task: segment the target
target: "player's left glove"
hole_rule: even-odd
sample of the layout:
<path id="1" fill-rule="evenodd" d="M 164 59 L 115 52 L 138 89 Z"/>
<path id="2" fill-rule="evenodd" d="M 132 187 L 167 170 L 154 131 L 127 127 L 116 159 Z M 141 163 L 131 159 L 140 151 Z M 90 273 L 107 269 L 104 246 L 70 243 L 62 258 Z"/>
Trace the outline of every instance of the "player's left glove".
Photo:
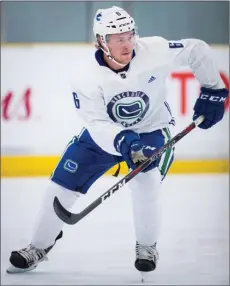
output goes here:
<path id="1" fill-rule="evenodd" d="M 194 110 L 193 121 L 201 115 L 205 116 L 205 120 L 199 125 L 199 128 L 206 129 L 210 128 L 211 127 L 217 123 L 223 118 L 224 114 L 224 103 L 226 99 L 228 96 L 228 90 L 224 88 L 225 89 L 211 89 L 203 87 L 202 86 L 199 98 L 197 99 L 194 108 Z"/>
<path id="2" fill-rule="evenodd" d="M 131 130 L 125 130 L 123 131 L 122 131 L 116 136 L 114 141 L 114 145 L 116 149 L 123 157 L 129 167 L 129 168 L 134 169 L 141 163 L 153 155 L 155 148 L 151 146 L 147 146 L 143 144 L 140 140 L 139 134 Z M 159 162 L 160 159 L 156 161 L 151 163 L 147 168 L 142 171 L 146 172 L 158 166 Z"/>

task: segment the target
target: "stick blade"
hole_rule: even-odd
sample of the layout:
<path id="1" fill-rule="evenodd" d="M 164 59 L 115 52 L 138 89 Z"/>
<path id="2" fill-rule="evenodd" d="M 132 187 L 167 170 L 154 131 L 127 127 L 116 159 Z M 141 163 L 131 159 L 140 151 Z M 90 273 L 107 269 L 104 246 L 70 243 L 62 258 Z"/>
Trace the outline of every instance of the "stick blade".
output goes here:
<path id="1" fill-rule="evenodd" d="M 67 224 L 72 225 L 79 221 L 80 219 L 80 215 L 78 214 L 74 214 L 65 209 L 62 205 L 57 197 L 55 197 L 54 200 L 53 204 L 54 210 L 56 214 L 61 220 Z"/>

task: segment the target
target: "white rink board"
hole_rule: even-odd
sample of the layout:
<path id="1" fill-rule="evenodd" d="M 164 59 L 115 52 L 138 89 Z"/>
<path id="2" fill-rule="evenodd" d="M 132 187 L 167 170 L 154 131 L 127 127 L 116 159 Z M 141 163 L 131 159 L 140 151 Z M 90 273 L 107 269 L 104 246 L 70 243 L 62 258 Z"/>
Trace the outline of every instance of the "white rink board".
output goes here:
<path id="1" fill-rule="evenodd" d="M 94 48 L 89 45 L 69 45 L 65 45 L 3 46 L 1 50 L 1 83 L 2 155 L 10 154 L 55 155 L 62 153 L 66 145 L 74 135 L 78 134 L 84 124 L 79 117 L 75 108 L 71 93 L 68 89 L 67 80 L 69 74 L 77 77 L 90 55 L 94 52 Z M 228 158 L 229 130 L 229 109 L 227 109 L 224 120 L 214 128 L 204 131 L 197 129 L 179 143 L 177 150 L 177 159 L 209 159 Z M 182 107 L 181 79 L 169 76 L 168 84 L 168 100 L 171 105 L 177 124 L 174 130 L 176 133 L 190 123 L 193 112 L 193 106 L 199 91 L 199 83 L 194 79 L 188 79 L 183 97 L 186 101 L 185 111 Z M 217 61 L 220 72 L 224 75 L 227 82 L 229 75 L 229 51 L 227 47 L 213 47 L 213 53 Z M 184 69 L 176 72 L 184 75 L 189 69 Z M 84 78 L 87 82 L 87 73 Z"/>

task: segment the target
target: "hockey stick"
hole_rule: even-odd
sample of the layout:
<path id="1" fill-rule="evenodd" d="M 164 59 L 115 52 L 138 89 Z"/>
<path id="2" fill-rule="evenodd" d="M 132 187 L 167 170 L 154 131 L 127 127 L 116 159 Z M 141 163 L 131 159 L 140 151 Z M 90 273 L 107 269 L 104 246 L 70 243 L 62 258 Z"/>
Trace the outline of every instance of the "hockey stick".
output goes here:
<path id="1" fill-rule="evenodd" d="M 108 198 L 117 191 L 121 188 L 139 173 L 147 167 L 151 163 L 159 158 L 167 149 L 172 147 L 180 140 L 197 126 L 204 120 L 203 116 L 198 117 L 198 118 L 182 131 L 176 135 L 144 162 L 136 168 L 110 188 L 103 194 L 84 209 L 79 213 L 75 214 L 70 212 L 64 208 L 57 197 L 54 198 L 53 206 L 56 213 L 59 218 L 64 222 L 70 225 L 76 224 L 78 222 L 93 210 L 101 204 Z"/>

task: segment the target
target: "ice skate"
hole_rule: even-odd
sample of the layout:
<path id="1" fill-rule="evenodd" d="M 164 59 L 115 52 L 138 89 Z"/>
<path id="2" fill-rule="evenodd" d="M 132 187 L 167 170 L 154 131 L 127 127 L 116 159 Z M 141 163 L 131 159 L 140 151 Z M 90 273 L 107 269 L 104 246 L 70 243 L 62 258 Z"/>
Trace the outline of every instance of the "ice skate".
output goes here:
<path id="1" fill-rule="evenodd" d="M 148 272 L 155 270 L 156 266 L 157 266 L 157 262 L 159 258 L 159 255 L 156 249 L 156 242 L 155 244 L 151 246 L 147 246 L 141 245 L 137 242 L 136 243 L 136 255 L 135 268 L 139 271 L 141 272 L 141 282 L 144 282 L 145 278 L 145 273 Z"/>
<path id="2" fill-rule="evenodd" d="M 38 249 L 31 244 L 27 246 L 27 247 L 17 251 L 12 252 L 9 261 L 10 259 L 10 265 L 6 272 L 10 274 L 17 273 L 21 273 L 31 271 L 37 267 L 39 263 L 43 261 L 48 260 L 47 256 L 48 252 L 52 249 L 55 244 L 57 240 L 61 238 L 63 234 L 62 230 L 57 237 L 54 244 L 51 246 L 45 249 Z"/>

